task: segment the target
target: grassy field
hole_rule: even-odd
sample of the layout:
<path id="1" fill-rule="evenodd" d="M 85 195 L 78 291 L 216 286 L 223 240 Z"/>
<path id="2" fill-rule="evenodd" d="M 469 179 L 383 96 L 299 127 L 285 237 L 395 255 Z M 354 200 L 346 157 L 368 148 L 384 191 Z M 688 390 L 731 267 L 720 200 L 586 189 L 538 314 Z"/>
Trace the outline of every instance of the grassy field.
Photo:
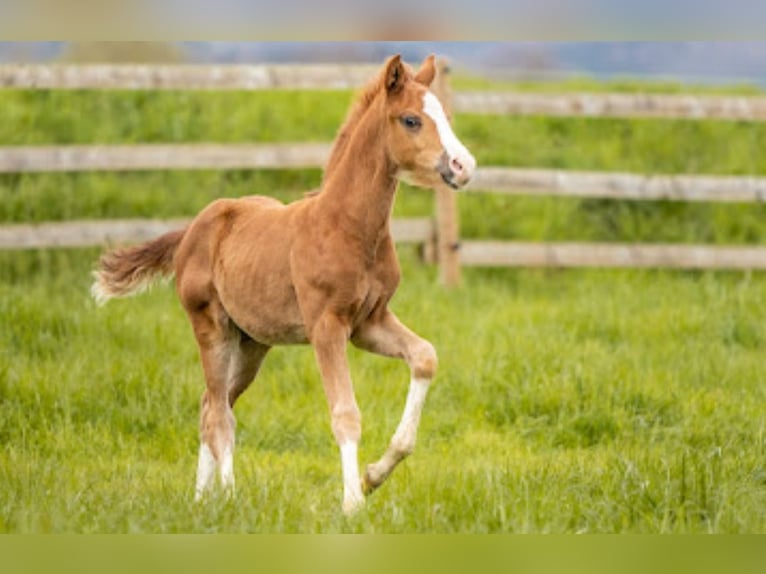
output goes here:
<path id="1" fill-rule="evenodd" d="M 171 288 L 166 287 L 98 309 L 88 297 L 89 274 L 99 250 L 0 252 L 0 532 L 766 532 L 766 376 L 762 367 L 766 344 L 766 274 L 645 271 L 466 270 L 462 288 L 448 292 L 437 286 L 434 268 L 421 265 L 410 248 L 401 251 L 405 277 L 392 306 L 405 322 L 436 344 L 441 367 L 428 401 L 416 452 L 352 520 L 340 514 L 340 464 L 318 375 L 310 348 L 280 348 L 271 353 L 258 380 L 238 404 L 237 500 L 192 503 L 201 372 L 191 330 Z M 349 97 L 329 94 L 68 94 L 0 91 L 0 146 L 59 142 L 328 140 L 342 118 Z M 766 126 L 746 123 L 464 117 L 457 117 L 457 130 L 482 163 L 616 170 L 766 175 Z M 459 199 L 466 237 L 766 243 L 766 211 L 759 205 L 726 206 L 495 197 L 477 194 Z M 318 171 L 164 173 L 1 176 L 0 222 L 192 214 L 214 197 L 268 192 L 290 200 L 320 181 Z M 364 427 L 361 454 L 364 463 L 379 457 L 397 423 L 404 403 L 408 374 L 404 364 L 349 351 Z M 403 188 L 395 211 L 400 215 L 432 213 L 429 193 Z"/>

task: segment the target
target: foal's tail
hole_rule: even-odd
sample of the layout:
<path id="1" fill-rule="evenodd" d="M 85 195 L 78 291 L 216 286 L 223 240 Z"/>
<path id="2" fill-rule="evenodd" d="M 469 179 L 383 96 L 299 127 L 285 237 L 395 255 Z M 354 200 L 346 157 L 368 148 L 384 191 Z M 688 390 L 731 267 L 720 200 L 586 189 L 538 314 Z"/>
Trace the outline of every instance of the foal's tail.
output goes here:
<path id="1" fill-rule="evenodd" d="M 110 298 L 127 296 L 144 290 L 149 287 L 154 280 L 161 277 L 170 278 L 174 273 L 173 264 L 174 254 L 186 231 L 182 229 L 167 233 L 147 243 L 106 253 L 101 257 L 97 269 L 92 273 L 95 280 L 91 288 L 91 294 L 99 305 L 106 303 Z"/>

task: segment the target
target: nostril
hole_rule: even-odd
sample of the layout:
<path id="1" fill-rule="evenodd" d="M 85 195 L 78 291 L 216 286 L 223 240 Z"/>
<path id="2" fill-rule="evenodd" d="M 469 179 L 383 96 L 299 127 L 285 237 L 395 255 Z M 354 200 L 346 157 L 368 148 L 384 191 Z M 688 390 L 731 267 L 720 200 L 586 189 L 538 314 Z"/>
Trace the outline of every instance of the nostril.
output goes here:
<path id="1" fill-rule="evenodd" d="M 457 159 L 456 158 L 452 158 L 450 162 L 450 168 L 457 174 L 463 173 L 464 169 L 463 164 Z"/>

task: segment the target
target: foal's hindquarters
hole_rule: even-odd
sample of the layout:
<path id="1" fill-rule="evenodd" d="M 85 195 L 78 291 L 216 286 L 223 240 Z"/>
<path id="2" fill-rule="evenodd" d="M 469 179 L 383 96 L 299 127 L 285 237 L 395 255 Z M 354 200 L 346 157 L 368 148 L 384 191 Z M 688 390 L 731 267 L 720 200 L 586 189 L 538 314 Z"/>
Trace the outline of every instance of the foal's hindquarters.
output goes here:
<path id="1" fill-rule="evenodd" d="M 283 207 L 277 200 L 263 197 L 235 200 L 218 200 L 203 210 L 191 224 L 178 247 L 175 259 L 176 288 L 181 302 L 190 320 L 199 349 L 206 385 L 201 401 L 199 458 L 195 493 L 197 500 L 214 484 L 217 469 L 226 492 L 232 495 L 234 487 L 233 461 L 235 421 L 232 410 L 237 399 L 253 381 L 271 345 L 277 343 L 305 342 L 305 335 L 295 328 L 299 315 L 296 305 L 290 301 L 291 290 L 278 279 L 288 275 L 283 243 L 266 243 L 271 246 L 271 257 L 264 261 L 262 246 Z M 231 294 L 245 291 L 241 299 Z"/>

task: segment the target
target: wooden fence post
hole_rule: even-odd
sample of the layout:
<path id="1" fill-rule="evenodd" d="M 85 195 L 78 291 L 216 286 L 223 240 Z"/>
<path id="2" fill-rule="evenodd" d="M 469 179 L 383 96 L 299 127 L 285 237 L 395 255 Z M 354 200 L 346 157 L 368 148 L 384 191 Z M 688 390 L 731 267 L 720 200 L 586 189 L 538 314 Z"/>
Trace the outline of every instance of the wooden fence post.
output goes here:
<path id="1" fill-rule="evenodd" d="M 445 184 L 441 184 L 435 189 L 436 199 L 436 254 L 439 267 L 439 280 L 445 287 L 454 287 L 460 285 L 461 279 L 459 247 L 460 247 L 457 197 L 455 191 Z M 452 97 L 449 81 L 449 66 L 447 61 L 440 58 L 437 62 L 437 73 L 432 86 L 432 91 L 440 100 L 447 115 L 451 121 Z"/>

